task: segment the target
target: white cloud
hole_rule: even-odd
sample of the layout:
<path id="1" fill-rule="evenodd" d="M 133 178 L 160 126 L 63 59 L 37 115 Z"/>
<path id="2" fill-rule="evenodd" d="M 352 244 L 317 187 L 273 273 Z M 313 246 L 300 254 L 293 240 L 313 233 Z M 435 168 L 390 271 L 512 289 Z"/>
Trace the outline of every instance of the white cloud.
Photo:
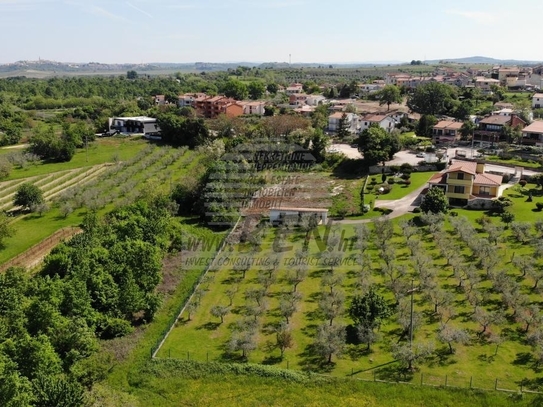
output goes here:
<path id="1" fill-rule="evenodd" d="M 461 16 L 481 24 L 489 24 L 496 23 L 502 17 L 498 13 L 494 12 L 483 12 L 473 11 L 451 10 L 447 10 L 446 13 Z"/>

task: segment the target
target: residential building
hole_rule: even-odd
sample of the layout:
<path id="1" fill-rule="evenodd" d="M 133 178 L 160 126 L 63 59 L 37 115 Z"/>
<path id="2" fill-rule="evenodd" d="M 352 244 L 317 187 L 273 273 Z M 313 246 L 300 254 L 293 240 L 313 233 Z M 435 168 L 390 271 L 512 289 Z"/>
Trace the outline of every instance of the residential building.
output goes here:
<path id="1" fill-rule="evenodd" d="M 246 115 L 256 115 L 263 116 L 265 112 L 265 110 L 266 102 L 260 101 L 242 101 L 237 103 L 243 107 L 243 114 Z"/>
<path id="2" fill-rule="evenodd" d="M 450 205 L 462 206 L 475 204 L 475 201 L 486 201 L 494 199 L 500 196 L 501 192 L 502 175 L 491 174 L 485 172 L 485 168 L 483 163 L 456 160 L 445 170 L 432 176 L 429 181 L 429 188 L 437 187 L 442 189 L 449 201 Z"/>
<path id="3" fill-rule="evenodd" d="M 160 138 L 161 134 L 160 129 L 157 123 L 157 119 L 155 118 L 144 116 L 138 116 L 134 117 L 115 117 L 109 119 L 109 130 L 117 130 L 124 134 L 143 134 L 144 137 L 151 138 Z"/>
<path id="4" fill-rule="evenodd" d="M 166 99 L 165 95 L 155 95 L 154 100 L 155 104 L 158 105 L 162 105 L 166 104 Z"/>
<path id="5" fill-rule="evenodd" d="M 215 118 L 222 114 L 232 117 L 243 115 L 244 109 L 242 105 L 234 99 L 223 96 L 217 96 L 213 97 L 209 97 L 202 100 L 195 100 L 195 108 L 200 115 L 207 118 Z"/>
<path id="6" fill-rule="evenodd" d="M 523 129 L 526 124 L 522 119 L 515 114 L 508 115 L 510 116 L 502 115 L 490 115 L 480 120 L 477 128 L 474 133 L 474 140 L 490 143 L 495 143 L 503 141 L 506 142 L 511 142 L 506 137 L 505 130 L 506 126 L 514 127 L 519 126 Z"/>
<path id="7" fill-rule="evenodd" d="M 307 95 L 306 100 L 306 104 L 310 106 L 317 106 L 326 102 L 326 97 L 322 95 L 315 95 L 311 94 L 313 95 Z"/>
<path id="8" fill-rule="evenodd" d="M 315 110 L 315 106 L 303 105 L 303 106 L 296 108 L 293 109 L 293 111 L 301 115 L 306 117 L 310 117 L 311 115 Z"/>
<path id="9" fill-rule="evenodd" d="M 463 124 L 462 122 L 457 122 L 444 120 L 437 123 L 432 129 L 432 133 L 433 143 L 436 144 L 451 143 L 455 141 L 460 139 L 461 135 L 460 130 Z"/>
<path id="10" fill-rule="evenodd" d="M 363 94 L 371 94 L 379 92 L 380 90 L 384 88 L 384 84 L 373 82 L 375 83 L 367 84 L 363 84 L 359 85 L 359 92 Z"/>
<path id="11" fill-rule="evenodd" d="M 360 118 L 360 130 L 362 131 L 368 128 L 372 125 L 377 125 L 389 132 L 393 130 L 398 122 L 389 114 L 370 114 Z"/>
<path id="12" fill-rule="evenodd" d="M 297 94 L 303 93 L 303 85 L 300 83 L 294 83 L 290 85 L 285 89 L 285 93 L 288 95 Z"/>
<path id="13" fill-rule="evenodd" d="M 509 108 L 503 108 L 499 110 L 497 110 L 492 112 L 492 115 L 498 115 L 511 117 L 514 112 L 513 109 Z"/>
<path id="14" fill-rule="evenodd" d="M 535 109 L 543 108 L 543 93 L 537 93 L 533 95 L 532 100 L 532 108 Z"/>
<path id="15" fill-rule="evenodd" d="M 520 70 L 518 67 L 500 67 L 498 70 L 498 78 L 497 78 L 500 82 L 505 83 L 507 80 L 507 78 L 516 78 L 519 76 Z"/>
<path id="16" fill-rule="evenodd" d="M 179 95 L 178 100 L 178 106 L 181 107 L 191 107 L 195 108 L 196 106 L 196 101 L 201 101 L 208 97 L 205 93 L 185 93 L 187 94 Z"/>
<path id="17" fill-rule="evenodd" d="M 395 74 L 387 74 L 385 78 L 385 84 L 388 85 L 393 85 L 400 86 L 404 85 L 410 80 L 411 76 L 412 75 L 406 74 L 399 73 Z"/>
<path id="18" fill-rule="evenodd" d="M 501 82 L 497 79 L 482 77 L 477 77 L 475 81 L 475 87 L 481 89 L 482 92 L 486 93 L 490 93 L 493 85 L 499 86 Z"/>
<path id="19" fill-rule="evenodd" d="M 308 95 L 303 93 L 296 93 L 294 94 L 290 94 L 289 98 L 289 102 L 290 106 L 301 106 L 306 104 L 306 101 L 308 97 Z"/>
<path id="20" fill-rule="evenodd" d="M 539 147 L 543 147 L 543 121 L 534 121 L 529 125 L 524 128 L 522 134 L 523 138 L 522 139 L 522 143 L 526 145 L 531 145 Z"/>
<path id="21" fill-rule="evenodd" d="M 329 116 L 328 121 L 328 130 L 332 132 L 337 132 L 340 128 L 341 121 L 344 116 L 348 124 L 349 131 L 354 134 L 360 130 L 359 125 L 359 118 L 356 114 L 352 113 L 340 112 L 335 112 Z"/>

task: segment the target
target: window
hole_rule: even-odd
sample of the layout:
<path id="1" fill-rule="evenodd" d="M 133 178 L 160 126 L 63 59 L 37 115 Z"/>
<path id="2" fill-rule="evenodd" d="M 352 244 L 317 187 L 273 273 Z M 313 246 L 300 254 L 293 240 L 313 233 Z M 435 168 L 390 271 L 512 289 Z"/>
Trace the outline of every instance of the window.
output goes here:
<path id="1" fill-rule="evenodd" d="M 464 180 L 464 173 L 460 172 L 458 174 L 457 172 L 457 177 L 456 179 L 460 180 Z"/>
<path id="2" fill-rule="evenodd" d="M 487 186 L 481 186 L 479 190 L 479 194 L 481 195 L 490 196 L 491 192 L 491 188 Z"/>
<path id="3" fill-rule="evenodd" d="M 460 194 L 464 194 L 465 188 L 464 186 L 454 186 L 454 193 Z"/>

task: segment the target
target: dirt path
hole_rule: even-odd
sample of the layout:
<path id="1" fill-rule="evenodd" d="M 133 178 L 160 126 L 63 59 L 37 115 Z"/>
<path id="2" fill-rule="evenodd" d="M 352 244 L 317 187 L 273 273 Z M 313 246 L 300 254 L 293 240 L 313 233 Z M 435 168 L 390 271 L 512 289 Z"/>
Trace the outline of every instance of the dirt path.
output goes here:
<path id="1" fill-rule="evenodd" d="M 28 269 L 31 269 L 39 265 L 51 250 L 62 241 L 68 240 L 77 234 L 81 233 L 82 229 L 75 227 L 67 227 L 59 230 L 47 238 L 15 257 L 0 266 L 0 272 L 3 272 L 13 266 L 24 267 Z"/>

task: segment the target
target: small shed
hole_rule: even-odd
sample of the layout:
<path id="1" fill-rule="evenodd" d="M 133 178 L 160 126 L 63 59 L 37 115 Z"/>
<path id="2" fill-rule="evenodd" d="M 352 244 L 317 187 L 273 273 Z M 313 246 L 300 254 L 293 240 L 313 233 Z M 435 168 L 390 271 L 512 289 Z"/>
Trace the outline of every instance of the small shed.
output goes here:
<path id="1" fill-rule="evenodd" d="M 276 224 L 282 224 L 285 220 L 289 219 L 295 222 L 299 220 L 304 216 L 308 216 L 315 215 L 317 218 L 319 224 L 323 224 L 327 222 L 328 209 L 322 208 L 308 208 L 286 207 L 271 207 L 270 210 L 270 222 L 275 225 Z"/>

